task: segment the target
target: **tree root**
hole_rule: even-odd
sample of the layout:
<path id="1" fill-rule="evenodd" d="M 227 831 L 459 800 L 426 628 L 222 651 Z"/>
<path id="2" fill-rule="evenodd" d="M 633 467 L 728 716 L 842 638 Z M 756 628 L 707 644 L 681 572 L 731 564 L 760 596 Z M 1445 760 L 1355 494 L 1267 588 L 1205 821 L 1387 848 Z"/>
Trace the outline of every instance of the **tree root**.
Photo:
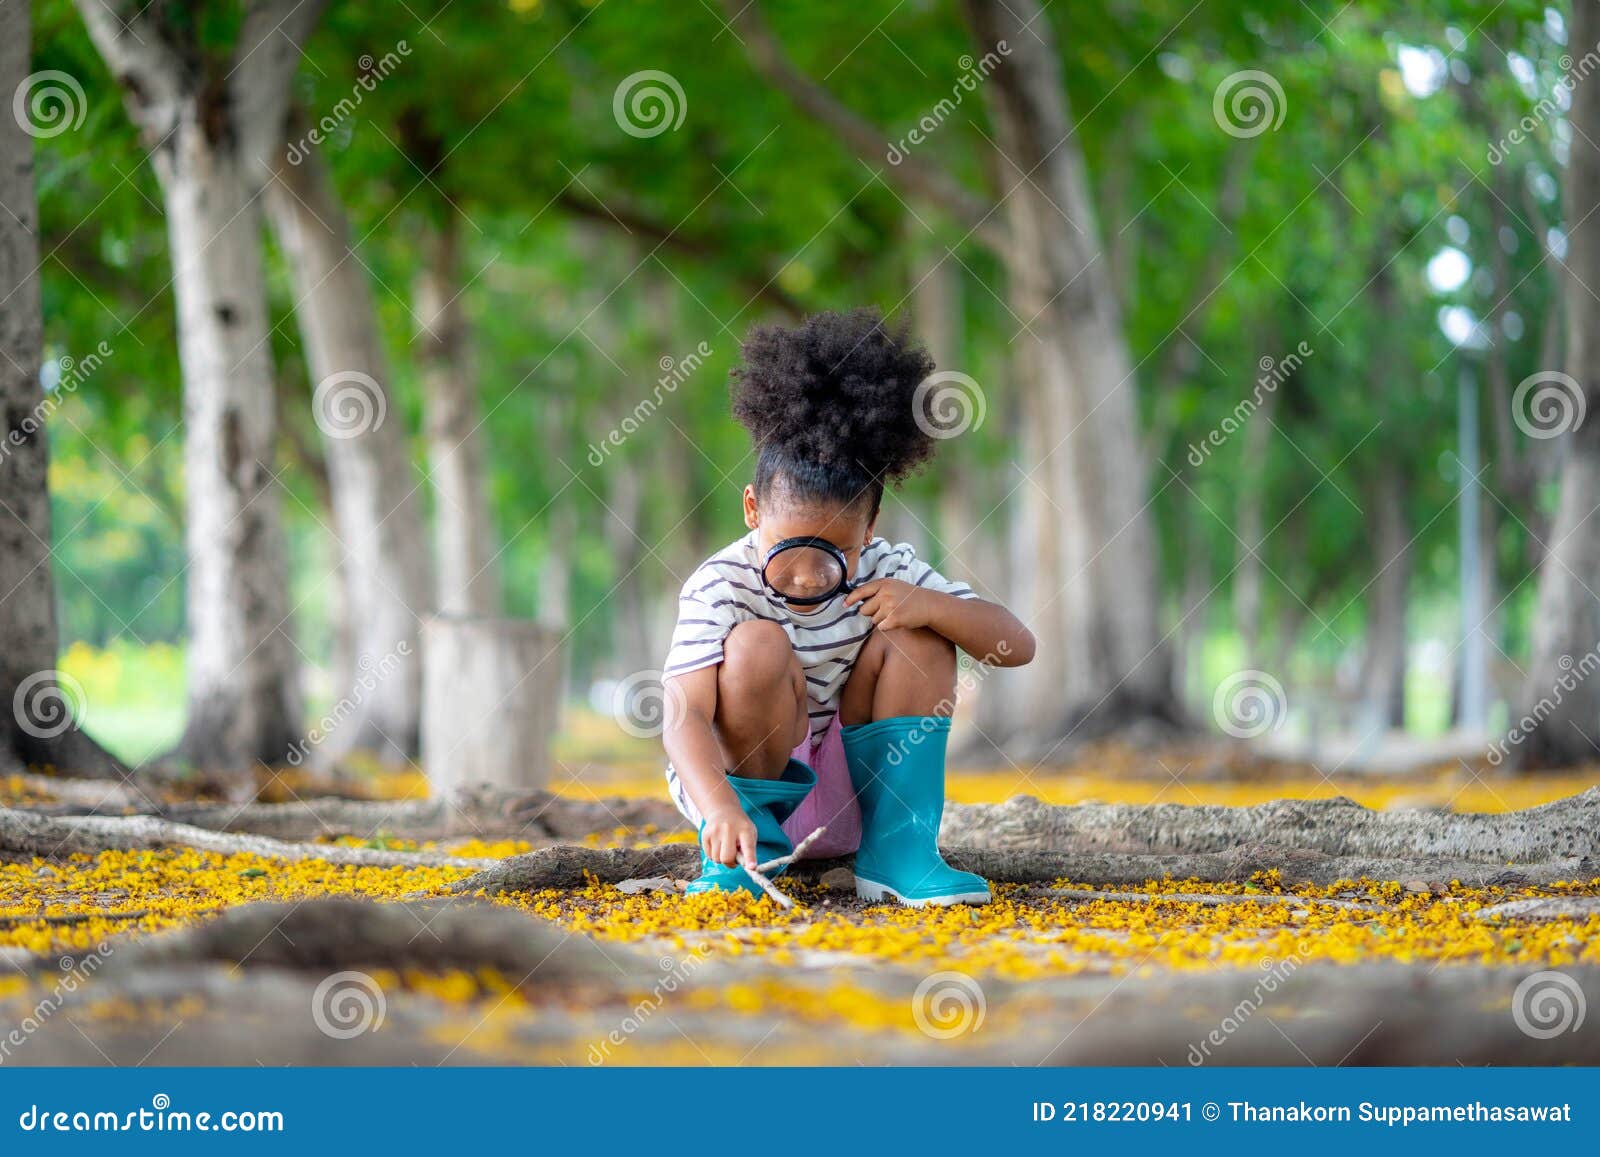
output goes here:
<path id="1" fill-rule="evenodd" d="M 1600 864 L 1574 859 L 1510 866 L 1436 857 L 1400 859 L 1340 856 L 1254 844 L 1225 852 L 1187 855 L 1083 855 L 1051 852 L 944 847 L 942 853 L 951 866 L 978 873 L 993 882 L 1047 884 L 1064 879 L 1111 886 L 1132 886 L 1169 878 L 1221 883 L 1245 883 L 1258 873 L 1277 869 L 1284 886 L 1329 886 L 1344 880 L 1425 881 L 1433 890 L 1442 890 L 1453 880 L 1472 887 L 1547 884 L 1600 873 Z M 509 858 L 451 886 L 451 892 L 493 894 L 582 887 L 590 876 L 603 884 L 652 875 L 691 880 L 698 874 L 699 852 L 695 845 L 673 844 L 644 849 L 603 850 L 561 845 Z M 785 877 L 814 884 L 829 870 L 854 864 L 850 857 L 796 863 Z"/>
<path id="2" fill-rule="evenodd" d="M 699 850 L 694 844 L 667 844 L 641 849 L 598 849 L 569 845 L 559 845 L 508 858 L 448 887 L 455 894 L 529 892 L 552 888 L 580 888 L 592 877 L 602 883 L 614 884 L 630 878 L 661 876 L 683 879 L 698 876 Z"/>
<path id="3" fill-rule="evenodd" d="M 1600 874 L 1600 863 L 1576 858 L 1509 865 L 1440 857 L 1387 858 L 1355 855 L 1330 856 L 1319 852 L 1253 843 L 1224 852 L 1196 854 L 1079 854 L 1056 852 L 947 847 L 941 850 L 951 866 L 978 873 L 995 882 L 1041 883 L 1064 879 L 1104 885 L 1140 885 L 1152 880 L 1193 878 L 1204 882 L 1245 883 L 1258 873 L 1277 869 L 1285 886 L 1329 886 L 1344 880 L 1366 879 L 1389 882 L 1422 880 L 1438 891 L 1453 880 L 1472 887 L 1545 884 Z"/>
<path id="4" fill-rule="evenodd" d="M 155 804 L 153 796 L 141 790 L 135 782 L 128 780 L 66 778 L 21 772 L 16 778 L 22 791 L 49 798 L 51 803 L 27 806 L 26 810 L 47 814 L 68 815 L 110 813 L 144 813 L 153 811 Z"/>
<path id="5" fill-rule="evenodd" d="M 1488 863 L 1555 861 L 1567 856 L 1600 859 L 1600 787 L 1582 794 L 1521 811 L 1487 814 L 1410 810 L 1373 811 L 1347 799 L 1279 800 L 1251 807 L 1156 805 L 1048 805 L 1031 796 L 1018 796 L 1001 805 L 947 805 L 940 843 L 964 847 L 1064 853 L 1152 854 L 1219 853 L 1241 845 L 1268 844 L 1332 855 L 1381 859 L 1439 858 Z"/>
<path id="6" fill-rule="evenodd" d="M 668 800 L 613 799 L 575 800 L 547 792 L 474 791 L 445 799 L 398 801 L 364 801 L 322 798 L 280 804 L 220 805 L 183 805 L 162 809 L 163 818 L 213 830 L 256 834 L 284 840 L 301 840 L 344 835 L 367 837 L 380 833 L 399 838 L 430 840 L 472 837 L 573 839 L 618 828 L 653 825 L 665 831 L 684 827 L 683 817 Z"/>
<path id="7" fill-rule="evenodd" d="M 1550 896 L 1518 900 L 1482 908 L 1473 913 L 1474 918 L 1482 920 L 1514 919 L 1529 920 L 1547 920 L 1564 919 L 1587 920 L 1600 914 L 1600 897 L 1568 896 Z"/>
<path id="8" fill-rule="evenodd" d="M 499 969 L 512 978 L 536 977 L 540 983 L 598 980 L 611 987 L 650 976 L 651 969 L 636 952 L 566 932 L 555 925 L 502 906 L 457 899 L 387 904 L 350 898 L 331 898 L 291 903 L 254 903 L 238 907 L 197 925 L 153 935 L 113 948 L 98 976 L 108 978 L 146 969 L 166 970 L 176 965 L 213 962 L 325 972 L 364 968 L 446 970 Z"/>
<path id="9" fill-rule="evenodd" d="M 227 855 L 245 853 L 292 862 L 317 860 L 339 865 L 389 867 L 449 866 L 480 870 L 494 864 L 494 860 L 451 856 L 445 853 L 422 851 L 403 852 L 286 842 L 261 836 L 226 834 L 150 816 L 104 817 L 100 816 L 56 817 L 10 808 L 0 808 L 0 856 L 58 858 L 77 853 L 97 854 L 106 850 L 123 851 L 184 847 Z"/>

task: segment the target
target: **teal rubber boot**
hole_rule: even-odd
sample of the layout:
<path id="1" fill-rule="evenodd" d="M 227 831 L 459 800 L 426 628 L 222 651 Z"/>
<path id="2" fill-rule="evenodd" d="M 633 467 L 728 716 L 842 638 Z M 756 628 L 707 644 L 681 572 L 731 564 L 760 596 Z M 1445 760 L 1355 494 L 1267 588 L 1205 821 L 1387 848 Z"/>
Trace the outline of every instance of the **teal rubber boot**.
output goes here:
<path id="1" fill-rule="evenodd" d="M 939 856 L 937 840 L 944 802 L 944 773 L 950 718 L 931 716 L 902 716 L 841 728 L 851 780 L 861 809 L 862 835 L 855 866 L 857 896 L 870 900 L 894 899 L 911 906 L 989 903 L 992 898 L 988 884 L 981 876 L 951 868 Z"/>
<path id="2" fill-rule="evenodd" d="M 757 833 L 757 864 L 792 853 L 793 843 L 780 827 L 816 785 L 816 774 L 807 764 L 791 758 L 780 779 L 766 780 L 727 775 L 727 781 L 734 790 L 746 815 L 754 822 Z M 689 894 L 711 891 L 745 891 L 759 897 L 766 894 L 741 866 L 728 867 L 710 860 L 701 846 L 701 876 L 686 887 Z M 778 877 L 787 868 L 780 868 L 768 873 L 769 877 Z"/>

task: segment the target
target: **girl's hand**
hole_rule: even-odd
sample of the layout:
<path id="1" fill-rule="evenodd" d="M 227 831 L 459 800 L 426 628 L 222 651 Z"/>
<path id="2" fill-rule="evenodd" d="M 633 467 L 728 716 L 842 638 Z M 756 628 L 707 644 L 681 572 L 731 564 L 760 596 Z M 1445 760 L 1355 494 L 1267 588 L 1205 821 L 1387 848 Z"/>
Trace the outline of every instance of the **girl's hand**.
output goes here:
<path id="1" fill-rule="evenodd" d="M 757 865 L 757 834 L 755 825 L 741 809 L 736 807 L 707 816 L 701 833 L 701 840 L 707 856 L 715 862 L 730 867 L 737 865 L 752 867 Z"/>
<path id="2" fill-rule="evenodd" d="M 939 593 L 915 586 L 902 580 L 887 578 L 869 581 L 851 591 L 844 599 L 846 605 L 860 605 L 861 613 L 871 620 L 876 628 L 888 629 L 925 627 L 931 623 Z"/>

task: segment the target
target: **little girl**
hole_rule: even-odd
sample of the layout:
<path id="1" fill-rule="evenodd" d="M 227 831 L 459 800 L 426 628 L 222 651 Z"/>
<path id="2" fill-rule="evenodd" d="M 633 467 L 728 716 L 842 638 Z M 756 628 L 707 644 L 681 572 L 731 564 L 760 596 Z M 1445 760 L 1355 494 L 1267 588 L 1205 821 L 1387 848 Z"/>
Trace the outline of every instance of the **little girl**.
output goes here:
<path id="1" fill-rule="evenodd" d="M 854 853 L 858 897 L 917 905 L 989 902 L 987 881 L 944 864 L 936 845 L 944 801 L 944 760 L 955 690 L 957 647 L 994 666 L 1022 666 L 1034 656 L 1034 638 L 1012 613 L 937 573 L 906 544 L 892 545 L 873 535 L 885 484 L 899 482 L 932 455 L 933 441 L 912 412 L 917 387 L 935 368 L 930 356 L 902 330 L 891 332 L 874 310 L 814 315 L 794 329 L 756 327 L 733 374 L 733 413 L 751 434 L 758 454 L 754 481 L 743 490 L 744 521 L 751 532 L 710 558 L 685 582 L 665 671 L 669 701 L 664 739 L 669 789 L 679 809 L 701 829 L 702 873 L 688 890 L 761 890 L 743 869 L 792 852 L 793 841 L 827 826 L 808 854 L 819 857 Z"/>

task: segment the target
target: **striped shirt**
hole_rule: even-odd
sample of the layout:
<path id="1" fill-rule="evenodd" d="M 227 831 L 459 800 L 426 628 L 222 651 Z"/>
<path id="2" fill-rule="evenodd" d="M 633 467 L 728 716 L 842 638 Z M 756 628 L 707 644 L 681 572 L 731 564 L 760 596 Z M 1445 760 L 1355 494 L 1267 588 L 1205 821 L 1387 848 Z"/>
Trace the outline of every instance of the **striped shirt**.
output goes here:
<path id="1" fill-rule="evenodd" d="M 806 678 L 811 741 L 818 742 L 836 715 L 844 686 L 873 627 L 857 606 L 844 606 L 843 594 L 816 608 L 794 609 L 766 588 L 761 577 L 761 557 L 754 530 L 704 562 L 685 582 L 679 600 L 679 615 L 663 672 L 669 678 L 722 662 L 724 640 L 737 623 L 758 619 L 779 623 L 785 630 Z M 862 550 L 854 582 L 891 578 L 964 598 L 977 598 L 969 586 L 946 578 L 916 556 L 910 544 L 893 545 L 877 537 Z"/>

